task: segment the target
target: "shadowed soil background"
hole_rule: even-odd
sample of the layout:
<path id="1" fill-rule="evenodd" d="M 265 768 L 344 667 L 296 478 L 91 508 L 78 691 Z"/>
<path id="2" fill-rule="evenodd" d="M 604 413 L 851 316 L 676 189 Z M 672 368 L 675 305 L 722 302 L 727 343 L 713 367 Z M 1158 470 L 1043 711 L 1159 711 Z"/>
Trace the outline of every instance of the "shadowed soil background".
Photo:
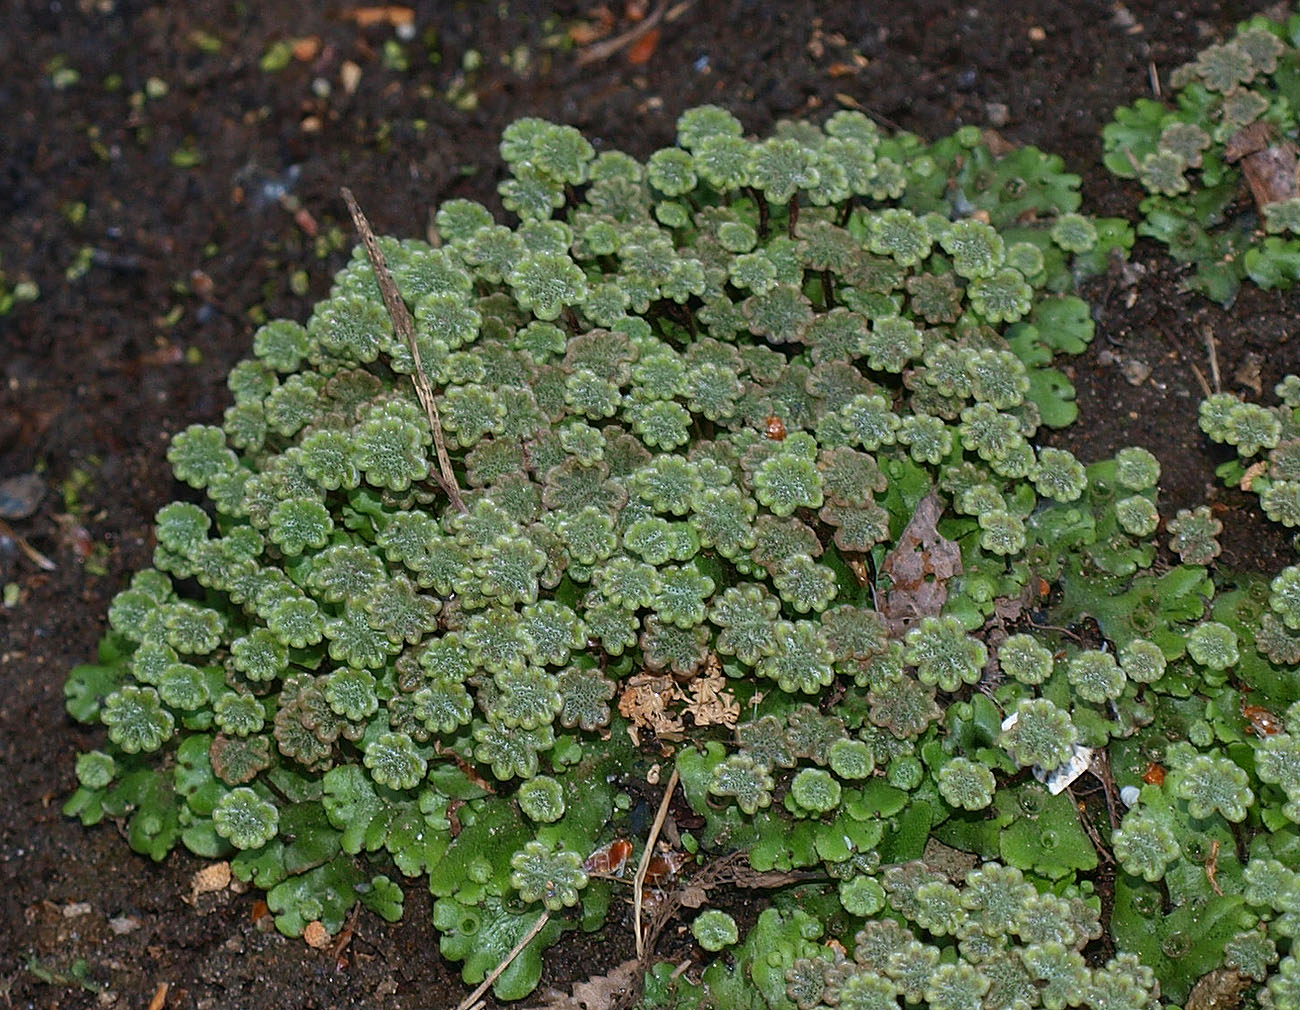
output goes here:
<path id="1" fill-rule="evenodd" d="M 74 784 L 74 756 L 101 738 L 64 715 L 62 685 L 68 667 L 93 658 L 109 600 L 151 556 L 153 513 L 177 494 L 164 456 L 168 437 L 192 422 L 217 423 L 230 400 L 223 377 L 249 350 L 257 322 L 280 315 L 304 321 L 353 242 L 338 186 L 351 186 L 378 232 L 422 237 L 438 204 L 457 196 L 499 207 L 497 137 L 508 122 L 529 114 L 576 125 L 601 150 L 619 147 L 640 159 L 673 141 L 677 114 L 705 101 L 725 105 L 759 135 L 784 116 L 820 119 L 845 106 L 932 139 L 968 123 L 995 129 L 1008 141 L 1056 151 L 1082 177 L 1086 211 L 1135 217 L 1139 188 L 1099 168 L 1102 123 L 1263 4 L 1024 0 L 849 2 L 710 0 L 667 4 L 659 26 L 603 59 L 579 60 L 657 11 L 655 0 L 560 4 L 429 1 L 415 9 L 407 31 L 401 9 L 301 3 L 146 3 L 139 0 L 8 0 L 0 6 L 0 292 L 34 281 L 40 296 L 0 317 L 0 479 L 36 473 L 0 528 L 0 789 L 0 1001 L 18 1008 L 454 1008 L 468 989 L 438 954 L 427 890 L 412 881 L 400 925 L 363 915 L 343 957 L 280 936 L 255 919 L 257 892 L 190 895 L 201 861 L 179 851 L 160 865 L 134 854 L 110 823 L 87 830 L 59 813 Z M 1300 365 L 1296 295 L 1245 289 L 1230 312 L 1180 289 L 1179 275 L 1152 242 L 1139 241 L 1131 267 L 1090 283 L 1098 330 L 1090 351 L 1065 365 L 1079 389 L 1080 423 L 1051 437 L 1089 463 L 1130 442 L 1150 447 L 1163 461 L 1162 513 L 1210 500 L 1225 525 L 1222 566 L 1272 570 L 1293 557 L 1288 539 L 1262 522 L 1252 498 L 1215 487 L 1215 455 L 1194 422 L 1214 349 L 1221 388 L 1271 402 L 1271 386 Z M 601 974 L 632 955 L 632 930 L 617 910 L 600 934 L 572 933 L 548 954 L 542 991 Z M 695 955 L 690 937 L 668 929 L 659 952 L 680 961 Z M 729 908 L 745 926 L 758 912 L 742 895 Z"/>

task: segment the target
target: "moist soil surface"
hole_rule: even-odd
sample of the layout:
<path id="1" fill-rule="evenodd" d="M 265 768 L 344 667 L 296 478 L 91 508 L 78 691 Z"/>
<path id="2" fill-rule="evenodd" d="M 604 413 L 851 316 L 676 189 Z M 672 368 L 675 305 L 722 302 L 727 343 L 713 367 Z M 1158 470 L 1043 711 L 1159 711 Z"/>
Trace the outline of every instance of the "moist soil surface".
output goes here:
<path id="1" fill-rule="evenodd" d="M 204 863 L 180 851 L 158 864 L 133 853 L 111 823 L 88 830 L 59 812 L 74 783 L 74 756 L 101 738 L 64 715 L 62 686 L 68 668 L 93 658 L 109 600 L 151 558 L 153 513 L 179 493 L 164 457 L 169 435 L 194 422 L 218 423 L 229 398 L 223 379 L 264 317 L 306 318 L 353 241 L 338 186 L 352 187 L 379 233 L 422 236 L 441 201 L 467 196 L 499 209 L 497 135 L 513 119 L 530 114 L 574 124 L 598 145 L 643 157 L 673 141 L 677 114 L 705 101 L 725 105 L 760 135 L 782 117 L 822 118 L 841 107 L 862 107 L 881 123 L 935 138 L 967 123 L 997 130 L 1005 140 L 1058 152 L 1083 179 L 1085 210 L 1134 217 L 1140 192 L 1100 169 L 1100 131 L 1115 105 L 1132 101 L 1262 5 L 1080 0 L 838 2 L 719 0 L 674 3 L 657 30 L 603 58 L 580 63 L 582 49 L 630 30 L 655 4 L 429 2 L 414 13 L 414 33 L 400 38 L 392 10 L 301 2 L 150 4 L 139 0 L 15 0 L 0 10 L 0 264 L 10 284 L 33 281 L 41 294 L 0 319 L 0 478 L 37 473 L 46 491 L 30 513 L 0 530 L 0 628 L 0 996 L 8 1006 L 172 1008 L 453 1008 L 467 993 L 455 967 L 440 959 L 427 893 L 413 881 L 400 925 L 362 915 L 343 954 L 283 938 L 258 918 L 257 892 L 191 895 L 191 879 Z M 1089 462 L 1130 443 L 1151 447 L 1163 461 L 1162 512 L 1210 501 L 1225 524 L 1223 566 L 1271 572 L 1294 557 L 1287 537 L 1261 520 L 1253 498 L 1219 488 L 1212 472 L 1220 459 L 1196 427 L 1196 406 L 1209 384 L 1270 402 L 1273 383 L 1300 366 L 1300 344 L 1291 337 L 1300 295 L 1245 289 L 1230 312 L 1182 289 L 1180 273 L 1154 244 L 1140 240 L 1129 269 L 1091 284 L 1098 333 L 1088 352 L 1066 364 L 1078 389 L 1080 422 L 1051 438 Z M 571 934 L 548 954 L 543 986 L 561 988 L 607 971 L 632 954 L 631 929 L 617 913 L 598 935 Z M 679 960 L 701 954 L 670 925 L 660 951 Z M 732 911 L 749 922 L 757 911 L 737 894 Z"/>

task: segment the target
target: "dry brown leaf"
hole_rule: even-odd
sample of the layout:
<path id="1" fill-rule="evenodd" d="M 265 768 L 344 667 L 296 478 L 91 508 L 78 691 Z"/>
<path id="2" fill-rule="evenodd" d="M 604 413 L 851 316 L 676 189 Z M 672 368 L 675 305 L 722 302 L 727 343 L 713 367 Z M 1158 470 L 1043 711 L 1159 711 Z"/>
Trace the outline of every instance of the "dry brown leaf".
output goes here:
<path id="1" fill-rule="evenodd" d="M 1239 160 L 1256 205 L 1261 211 L 1266 205 L 1294 198 L 1298 195 L 1297 170 L 1297 147 L 1289 141 L 1275 143 L 1271 124 L 1258 122 L 1241 129 L 1229 139 L 1225 152 L 1225 159 L 1231 163 Z"/>
<path id="2" fill-rule="evenodd" d="M 702 676 L 694 679 L 688 684 L 692 695 L 691 706 L 706 706 L 715 702 L 726 693 L 726 683 L 724 678 L 720 676 Z"/>
<path id="3" fill-rule="evenodd" d="M 1005 623 L 1015 622 L 1027 609 L 1023 595 L 1015 598 L 1001 597 L 994 600 L 994 615 L 996 619 Z"/>
<path id="4" fill-rule="evenodd" d="M 1225 160 L 1231 163 L 1235 162 L 1248 155 L 1261 151 L 1269 145 L 1274 136 L 1272 127 L 1266 122 L 1260 121 L 1241 128 L 1228 139 L 1224 152 Z"/>
<path id="5" fill-rule="evenodd" d="M 936 492 L 932 490 L 919 503 L 893 550 L 886 556 L 880 570 L 891 579 L 891 586 L 883 602 L 882 613 L 893 629 L 898 630 L 920 618 L 939 614 L 947 597 L 947 581 L 963 571 L 959 546 L 938 533 L 937 528 L 943 509 Z"/>
<path id="6" fill-rule="evenodd" d="M 682 686 L 671 676 L 646 673 L 637 674 L 627 682 L 618 702 L 619 712 L 631 722 L 629 733 L 635 744 L 640 745 L 640 730 L 652 730 L 660 739 L 680 739 L 685 729 L 684 716 L 689 714 L 697 727 L 720 725 L 734 728 L 740 716 L 740 706 L 727 686 L 718 656 L 712 654 L 705 663 L 703 673 Z"/>
<path id="7" fill-rule="evenodd" d="M 987 129 L 982 132 L 981 138 L 989 149 L 990 153 L 996 158 L 1000 158 L 1017 149 L 1017 145 L 1009 141 L 994 129 Z"/>
<path id="8" fill-rule="evenodd" d="M 630 959 L 617 966 L 608 973 L 574 985 L 571 995 L 557 992 L 550 993 L 545 1002 L 534 1006 L 528 1010 L 605 1010 L 618 1005 L 637 985 L 646 968 L 638 959 Z"/>
<path id="9" fill-rule="evenodd" d="M 684 724 L 680 716 L 668 708 L 672 704 L 685 699 L 672 677 L 643 673 L 631 677 L 619 700 L 619 712 L 632 722 L 634 728 L 653 730 L 657 736 L 680 734 L 684 731 Z"/>
<path id="10" fill-rule="evenodd" d="M 1234 373 L 1233 378 L 1237 384 L 1251 390 L 1258 397 L 1262 396 L 1263 388 L 1263 383 L 1261 371 L 1262 359 L 1260 355 L 1253 352 L 1248 352 L 1243 362 Z"/>
<path id="11" fill-rule="evenodd" d="M 778 870 L 766 871 L 757 871 L 744 866 L 735 866 L 722 873 L 713 881 L 701 886 L 715 886 L 721 884 L 729 884 L 739 887 L 753 889 L 775 889 L 785 887 L 817 876 L 816 872 L 782 871 Z"/>
<path id="12" fill-rule="evenodd" d="M 720 669 L 707 675 L 698 677 L 689 683 L 692 699 L 683 710 L 692 716 L 696 726 L 723 725 L 734 729 L 740 714 L 740 707 L 733 694 L 726 689 L 726 681 Z"/>
<path id="13" fill-rule="evenodd" d="M 1186 1004 L 1187 1010 L 1228 1010 L 1240 1006 L 1244 993 L 1252 985 L 1251 980 L 1234 969 L 1219 968 L 1200 978 L 1189 995 Z"/>
<path id="14" fill-rule="evenodd" d="M 1261 209 L 1266 205 L 1293 199 L 1298 195 L 1297 176 L 1297 150 L 1294 144 L 1286 142 L 1249 155 L 1242 160 L 1242 168 L 1257 206 Z"/>

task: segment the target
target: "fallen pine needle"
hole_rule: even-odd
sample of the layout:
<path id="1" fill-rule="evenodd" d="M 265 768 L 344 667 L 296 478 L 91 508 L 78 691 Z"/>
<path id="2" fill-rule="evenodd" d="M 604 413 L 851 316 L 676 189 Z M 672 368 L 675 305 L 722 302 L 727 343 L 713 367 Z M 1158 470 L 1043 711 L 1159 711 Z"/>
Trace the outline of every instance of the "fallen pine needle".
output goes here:
<path id="1" fill-rule="evenodd" d="M 654 822 L 649 833 L 634 881 L 634 930 L 638 960 L 644 957 L 644 941 L 641 919 L 644 881 L 657 839 L 667 815 L 671 800 L 679 780 L 678 771 L 675 767 L 667 785 Z"/>
<path id="2" fill-rule="evenodd" d="M 148 1005 L 148 1010 L 163 1010 L 168 992 L 170 984 L 164 981 L 159 983 L 155 992 Z"/>
<path id="3" fill-rule="evenodd" d="M 526 946 L 536 937 L 549 921 L 550 912 L 545 910 L 535 923 L 494 969 L 488 974 L 477 988 L 459 1004 L 456 1010 L 473 1010 L 487 990 L 506 969 Z"/>

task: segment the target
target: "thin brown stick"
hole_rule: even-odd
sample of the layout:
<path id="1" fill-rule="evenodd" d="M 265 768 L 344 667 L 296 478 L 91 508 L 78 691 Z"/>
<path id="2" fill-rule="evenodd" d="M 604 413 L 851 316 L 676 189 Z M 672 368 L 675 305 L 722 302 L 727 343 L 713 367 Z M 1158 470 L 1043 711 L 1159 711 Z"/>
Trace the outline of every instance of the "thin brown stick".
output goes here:
<path id="1" fill-rule="evenodd" d="M 672 797 L 680 777 L 675 767 L 666 787 L 654 822 L 651 828 L 634 880 L 634 931 L 637 955 L 639 959 L 644 957 L 644 938 L 642 930 L 642 912 L 644 880 L 659 834 L 666 819 Z"/>
<path id="2" fill-rule="evenodd" d="M 644 936 L 644 952 L 636 961 L 638 968 L 633 984 L 612 1003 L 609 1010 L 627 1010 L 639 1002 L 643 991 L 644 979 L 655 956 L 655 948 L 662 931 L 682 907 L 685 888 L 679 887 L 665 895 L 657 905 L 647 924 Z M 708 864 L 691 878 L 691 885 L 703 887 L 706 891 L 721 884 L 733 884 L 743 887 L 769 885 L 757 878 L 769 878 L 771 874 L 759 874 L 741 869 L 737 864 L 744 862 L 747 866 L 748 858 L 743 851 L 734 851 Z"/>
<path id="3" fill-rule="evenodd" d="M 1098 855 L 1103 862 L 1114 865 L 1115 860 L 1095 826 L 1088 817 L 1084 804 L 1076 799 L 1073 787 L 1067 787 L 1067 791 L 1074 801 L 1079 822 L 1092 843 Z"/>
<path id="4" fill-rule="evenodd" d="M 1112 831 L 1118 828 L 1120 824 L 1120 818 L 1117 808 L 1117 790 L 1107 750 L 1102 749 L 1094 752 L 1089 769 L 1102 785 Z"/>
<path id="5" fill-rule="evenodd" d="M 372 228 L 349 188 L 341 187 L 340 192 L 347 205 L 355 227 L 360 236 L 375 274 L 387 310 L 398 334 L 411 350 L 414 366 L 412 377 L 417 395 L 428 417 L 434 442 L 439 472 L 433 476 L 457 511 L 465 512 L 466 508 L 447 452 L 439 413 L 433 392 L 422 364 L 412 318 L 394 282 Z"/>
<path id="6" fill-rule="evenodd" d="M 1034 622 L 1032 618 L 1028 618 L 1026 623 L 1037 630 L 1043 630 L 1054 631 L 1064 635 L 1079 643 L 1083 641 L 1079 635 L 1065 627 L 1046 624 L 1041 624 Z"/>
<path id="7" fill-rule="evenodd" d="M 1206 380 L 1204 375 L 1195 363 L 1189 362 L 1189 365 L 1200 385 L 1204 394 L 1207 398 L 1211 396 L 1213 392 L 1209 384 Z"/>
<path id="8" fill-rule="evenodd" d="M 1211 328 L 1207 326 L 1203 328 L 1202 335 L 1206 347 L 1213 387 L 1216 393 L 1221 392 L 1221 378 L 1217 354 L 1216 341 Z"/>
<path id="9" fill-rule="evenodd" d="M 1210 855 L 1205 864 L 1205 875 L 1216 895 L 1221 897 L 1225 894 L 1217 880 L 1218 861 L 1221 845 L 1219 839 L 1212 840 Z"/>
<path id="10" fill-rule="evenodd" d="M 526 946 L 545 926 L 549 921 L 550 911 L 545 911 L 529 930 L 493 970 L 488 974 L 477 988 L 458 1005 L 457 1010 L 469 1010 L 479 1004 L 480 999 Z"/>
<path id="11" fill-rule="evenodd" d="M 662 20 L 669 22 L 677 20 L 694 4 L 695 0 L 685 0 L 670 10 L 668 0 L 661 0 L 654 10 L 633 28 L 611 39 L 588 46 L 579 53 L 577 60 L 578 66 L 584 66 L 605 60 L 634 43 L 651 30 Z"/>
<path id="12" fill-rule="evenodd" d="M 57 569 L 57 564 L 31 546 L 26 539 L 15 532 L 6 520 L 0 519 L 0 535 L 13 540 L 25 556 L 42 570 L 53 571 Z"/>

